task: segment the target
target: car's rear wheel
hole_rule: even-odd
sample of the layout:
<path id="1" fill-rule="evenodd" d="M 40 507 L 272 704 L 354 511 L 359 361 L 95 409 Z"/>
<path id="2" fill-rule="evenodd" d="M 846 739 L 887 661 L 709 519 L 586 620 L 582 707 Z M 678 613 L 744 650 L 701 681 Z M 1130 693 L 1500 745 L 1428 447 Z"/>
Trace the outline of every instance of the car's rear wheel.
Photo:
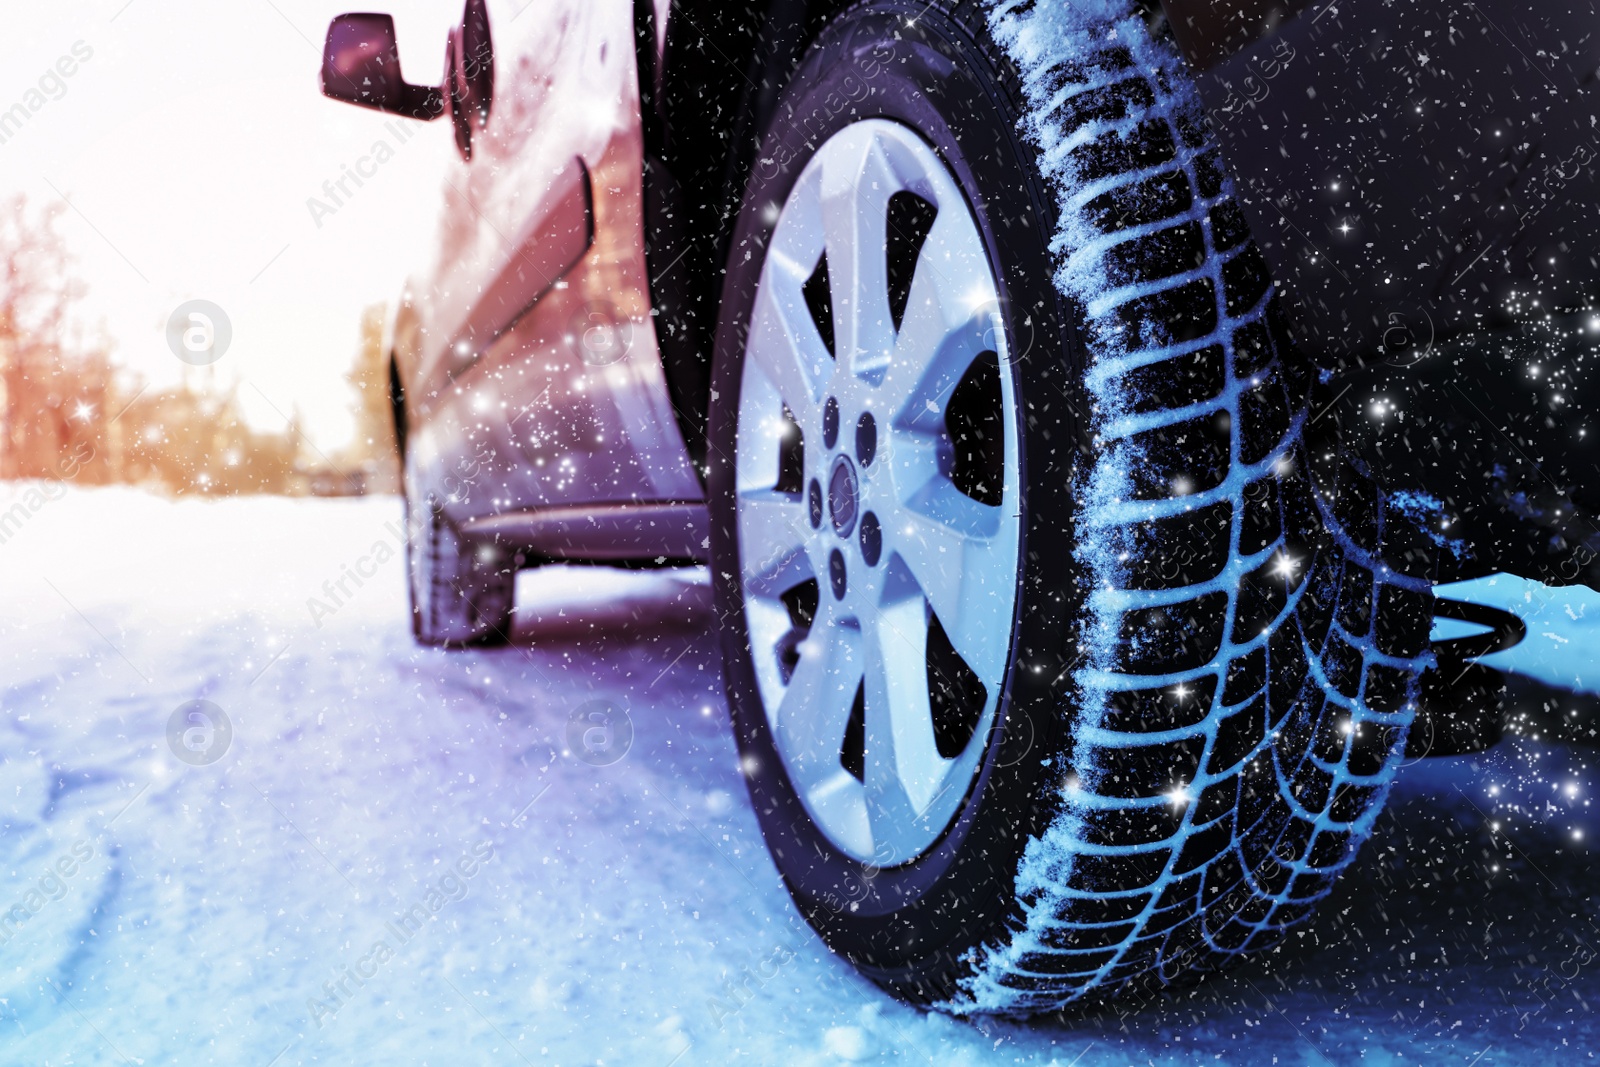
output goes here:
<path id="1" fill-rule="evenodd" d="M 1270 281 L 1237 211 L 1178 61 L 1133 17 L 1097 19 L 1064 4 L 1043 11 L 884 1 L 849 9 L 817 41 L 782 94 L 750 178 L 729 260 L 713 369 L 710 445 L 713 566 L 729 699 L 753 799 L 770 849 L 801 911 L 831 945 L 896 993 L 960 1011 L 1035 1012 L 1139 982 L 1171 982 L 1273 941 L 1308 912 L 1369 829 L 1403 745 L 1428 618 L 1427 586 L 1378 562 L 1400 528 L 1367 478 L 1339 463 L 1317 496 L 1303 439 L 1312 374 L 1275 321 Z"/>
<path id="2" fill-rule="evenodd" d="M 516 565 L 509 555 L 492 543 L 476 543 L 464 538 L 450 520 L 439 497 L 425 486 L 409 452 L 405 458 L 404 500 L 407 519 L 406 553 L 413 636 L 422 645 L 453 647 L 502 644 L 509 639 L 514 603 Z"/>

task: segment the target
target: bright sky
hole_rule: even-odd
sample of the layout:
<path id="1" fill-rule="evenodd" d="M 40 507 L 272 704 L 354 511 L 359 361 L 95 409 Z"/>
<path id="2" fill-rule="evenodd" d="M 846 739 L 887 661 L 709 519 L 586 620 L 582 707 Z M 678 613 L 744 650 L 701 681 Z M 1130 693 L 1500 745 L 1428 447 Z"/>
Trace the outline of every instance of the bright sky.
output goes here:
<path id="1" fill-rule="evenodd" d="M 330 18 L 349 9 L 389 10 L 396 18 L 403 67 L 409 81 L 438 81 L 448 27 L 461 16 L 461 0 L 227 0 L 75 0 L 69 3 L 7 4 L 0 18 L 0 114 L 25 101 L 61 57 L 93 50 L 61 89 L 47 85 L 46 102 L 0 148 L 0 199 L 23 191 L 36 206 L 71 200 L 59 225 L 87 290 L 83 311 L 89 322 L 103 321 L 122 361 L 159 385 L 174 382 L 184 368 L 166 346 L 164 327 L 173 308 L 193 298 L 221 305 L 232 321 L 233 344 L 215 367 L 220 380 L 244 382 L 240 395 L 253 422 L 272 427 L 297 406 L 318 444 L 333 449 L 348 436 L 350 394 L 342 382 L 357 342 L 359 312 L 369 303 L 393 300 L 407 274 L 428 262 L 446 169 L 456 159 L 447 123 L 410 124 L 416 134 L 401 147 L 384 124 L 403 121 L 324 99 L 317 88 L 321 42 Z M 397 148 L 394 156 L 334 215 L 315 222 L 305 203 L 381 138 Z"/>

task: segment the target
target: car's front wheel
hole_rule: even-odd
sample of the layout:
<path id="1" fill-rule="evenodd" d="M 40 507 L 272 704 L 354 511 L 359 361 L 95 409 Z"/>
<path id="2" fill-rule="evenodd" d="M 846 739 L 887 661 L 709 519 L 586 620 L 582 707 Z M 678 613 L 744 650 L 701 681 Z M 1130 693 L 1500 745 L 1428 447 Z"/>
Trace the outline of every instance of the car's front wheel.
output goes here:
<path id="1" fill-rule="evenodd" d="M 894 992 L 961 1011 L 1034 1012 L 1138 982 L 1169 982 L 1275 940 L 1306 915 L 1369 829 L 1403 745 L 1428 618 L 1426 585 L 1378 562 L 1397 528 L 1370 482 L 1348 468 L 1314 494 L 1303 436 L 1312 373 L 1276 323 L 1270 280 L 1237 210 L 1179 62 L 1136 18 L 1078 14 L 1073 3 L 988 14 L 988 5 L 879 1 L 849 9 L 816 42 L 780 98 L 748 185 L 728 264 L 714 364 L 710 443 L 713 566 L 729 699 L 753 799 L 771 852 L 801 911 L 829 943 Z"/>

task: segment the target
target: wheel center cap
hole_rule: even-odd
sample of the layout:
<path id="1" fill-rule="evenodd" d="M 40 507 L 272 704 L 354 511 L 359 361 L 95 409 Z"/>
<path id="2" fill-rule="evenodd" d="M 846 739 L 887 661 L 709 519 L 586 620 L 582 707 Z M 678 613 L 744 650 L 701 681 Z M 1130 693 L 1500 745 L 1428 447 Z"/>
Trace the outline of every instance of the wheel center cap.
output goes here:
<path id="1" fill-rule="evenodd" d="M 832 526 L 840 537 L 848 537 L 854 528 L 858 514 L 858 480 L 853 464 L 845 456 L 840 456 L 835 461 L 829 480 L 828 495 Z"/>

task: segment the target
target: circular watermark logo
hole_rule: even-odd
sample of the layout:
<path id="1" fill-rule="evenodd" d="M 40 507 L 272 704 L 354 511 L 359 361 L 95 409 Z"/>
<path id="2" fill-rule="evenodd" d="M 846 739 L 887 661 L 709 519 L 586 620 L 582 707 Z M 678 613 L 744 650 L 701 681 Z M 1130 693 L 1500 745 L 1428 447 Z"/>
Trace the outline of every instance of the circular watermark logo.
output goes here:
<path id="1" fill-rule="evenodd" d="M 569 714 L 566 732 L 567 749 L 577 760 L 596 767 L 609 766 L 621 760 L 630 749 L 634 738 L 633 724 L 626 710 L 610 701 L 594 700 L 580 705 Z"/>
<path id="2" fill-rule="evenodd" d="M 1026 740 L 1022 742 L 1020 749 L 1011 754 L 1004 762 L 998 762 L 997 766 L 1003 769 L 1019 765 L 1032 753 L 1036 740 L 1036 733 L 1032 719 L 1026 716 L 1020 716 L 1020 725 L 1026 729 Z"/>
<path id="3" fill-rule="evenodd" d="M 221 307 L 210 301 L 197 299 L 180 304 L 170 315 L 166 327 L 166 337 L 170 350 L 183 362 L 196 366 L 207 366 L 222 358 L 231 343 L 232 332 L 230 319 Z"/>
<path id="4" fill-rule="evenodd" d="M 1418 304 L 1407 304 L 1387 312 L 1382 321 L 1381 343 L 1389 364 L 1400 367 L 1412 367 L 1430 355 L 1434 348 L 1436 333 L 1433 321 L 1426 308 Z"/>
<path id="5" fill-rule="evenodd" d="M 579 310 L 569 323 L 570 340 L 579 356 L 586 365 L 602 367 L 617 363 L 628 356 L 634 343 L 636 325 L 609 304 L 591 304 Z"/>
<path id="6" fill-rule="evenodd" d="M 169 748 L 177 759 L 192 766 L 206 766 L 221 760 L 231 745 L 233 730 L 230 719 L 220 706 L 208 700 L 196 699 L 185 703 L 174 710 L 168 720 L 166 733 Z"/>

